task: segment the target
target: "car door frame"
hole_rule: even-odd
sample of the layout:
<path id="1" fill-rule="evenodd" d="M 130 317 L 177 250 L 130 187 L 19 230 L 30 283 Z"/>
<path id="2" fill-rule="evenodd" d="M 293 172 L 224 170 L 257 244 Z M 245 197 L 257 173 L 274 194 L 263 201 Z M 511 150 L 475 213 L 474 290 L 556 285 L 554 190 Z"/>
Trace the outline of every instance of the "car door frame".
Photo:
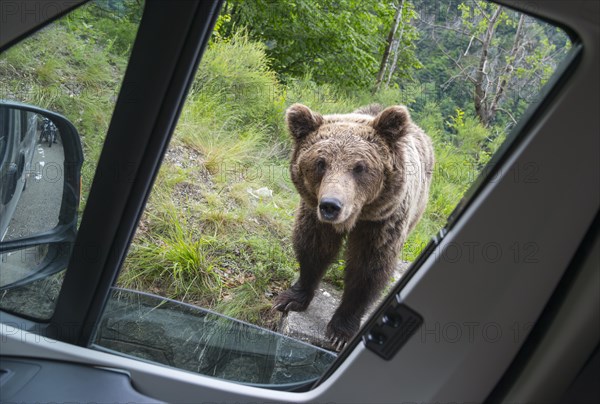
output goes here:
<path id="1" fill-rule="evenodd" d="M 208 42 L 221 5 L 220 1 L 193 2 L 181 0 L 168 2 L 147 0 L 145 8 L 90 191 L 73 251 L 53 316 L 47 329 L 47 336 L 83 346 L 89 345 L 96 325 L 108 298 L 111 286 L 115 283 L 121 263 L 125 256 L 171 136 L 173 132 L 202 52 Z"/>
<path id="2" fill-rule="evenodd" d="M 451 341 L 441 335 L 437 341 L 435 324 L 511 324 L 535 324 L 557 288 L 597 214 L 600 200 L 596 187 L 600 180 L 598 157 L 600 124 L 593 118 L 600 105 L 597 73 L 600 69 L 598 48 L 599 28 L 597 6 L 582 2 L 548 2 L 531 7 L 530 3 L 498 1 L 507 6 L 529 12 L 573 29 L 583 47 L 573 68 L 556 85 L 520 129 L 520 137 L 496 169 L 505 174 L 483 184 L 453 224 L 405 280 L 397 298 L 425 318 L 425 337 L 417 332 L 389 362 L 373 354 L 357 339 L 332 373 L 315 388 L 303 393 L 286 393 L 250 387 L 86 348 L 126 251 L 181 110 L 187 90 L 217 14 L 218 3 L 176 1 L 155 14 L 146 10 L 136 41 L 99 164 L 54 317 L 42 337 L 17 327 L 2 326 L 3 354 L 56 359 L 126 369 L 140 392 L 169 401 L 188 401 L 202 397 L 202 401 L 372 402 L 425 401 L 483 402 L 509 368 L 531 331 L 524 328 L 517 341 Z M 443 256 L 444 247 L 474 242 L 495 242 L 507 249 L 515 240 L 534 244 L 545 254 L 536 262 L 517 262 L 502 268 L 486 259 L 462 259 L 452 262 Z M 513 174 L 532 161 L 541 169 L 537 182 L 516 181 Z M 178 26 L 159 31 L 155 28 L 177 20 Z M 156 54 L 165 56 L 150 67 L 147 62 Z M 577 142 L 570 149 L 567 142 L 574 131 Z M 382 315 L 383 304 L 374 319 Z M 562 233 L 552 232 L 552 225 Z"/>

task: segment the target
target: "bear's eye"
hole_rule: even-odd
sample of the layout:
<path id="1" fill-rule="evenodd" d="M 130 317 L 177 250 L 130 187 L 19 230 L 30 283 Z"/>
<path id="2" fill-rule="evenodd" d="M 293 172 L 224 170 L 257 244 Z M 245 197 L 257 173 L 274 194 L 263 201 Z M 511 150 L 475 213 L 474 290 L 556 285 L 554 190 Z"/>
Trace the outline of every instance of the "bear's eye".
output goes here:
<path id="1" fill-rule="evenodd" d="M 316 167 L 318 172 L 322 172 L 324 171 L 326 167 L 326 163 L 324 159 L 319 159 L 316 164 Z"/>
<path id="2" fill-rule="evenodd" d="M 353 171 L 356 174 L 360 174 L 366 171 L 366 167 L 363 163 L 359 163 L 354 166 Z"/>

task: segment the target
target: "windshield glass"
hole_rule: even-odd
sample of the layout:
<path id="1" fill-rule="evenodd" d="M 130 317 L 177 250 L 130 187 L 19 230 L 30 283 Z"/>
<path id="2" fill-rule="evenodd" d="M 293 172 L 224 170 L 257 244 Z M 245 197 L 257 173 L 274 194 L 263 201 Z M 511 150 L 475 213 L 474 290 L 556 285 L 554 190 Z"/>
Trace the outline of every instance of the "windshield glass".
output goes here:
<path id="1" fill-rule="evenodd" d="M 115 288 L 96 335 L 95 342 L 104 349 L 116 351 L 181 369 L 230 380 L 256 385 L 267 385 L 289 389 L 297 384 L 301 385 L 315 381 L 337 357 L 332 353 L 270 331 L 194 306 L 148 294 Z"/>

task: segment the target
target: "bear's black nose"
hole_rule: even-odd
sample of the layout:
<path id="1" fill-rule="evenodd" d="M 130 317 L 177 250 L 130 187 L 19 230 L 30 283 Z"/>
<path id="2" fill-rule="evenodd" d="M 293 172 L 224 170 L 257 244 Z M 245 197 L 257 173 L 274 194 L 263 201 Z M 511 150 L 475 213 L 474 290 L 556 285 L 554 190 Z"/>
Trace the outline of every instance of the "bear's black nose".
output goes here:
<path id="1" fill-rule="evenodd" d="M 319 205 L 319 209 L 321 214 L 324 219 L 329 220 L 335 220 L 339 214 L 342 208 L 342 202 L 336 198 L 326 198 L 321 199 Z"/>

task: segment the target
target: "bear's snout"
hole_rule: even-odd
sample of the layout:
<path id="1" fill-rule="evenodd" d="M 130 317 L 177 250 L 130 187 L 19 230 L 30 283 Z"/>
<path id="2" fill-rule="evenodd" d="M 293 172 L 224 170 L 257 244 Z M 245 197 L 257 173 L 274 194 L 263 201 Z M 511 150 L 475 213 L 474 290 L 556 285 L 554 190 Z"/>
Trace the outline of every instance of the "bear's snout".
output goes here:
<path id="1" fill-rule="evenodd" d="M 360 196 L 355 194 L 355 186 L 351 174 L 345 173 L 341 173 L 334 171 L 325 176 L 322 180 L 318 192 L 318 202 L 316 211 L 319 221 L 333 225 L 338 231 L 345 231 L 352 227 L 354 222 L 348 220 L 351 216 L 359 202 Z"/>
<path id="2" fill-rule="evenodd" d="M 330 197 L 322 198 L 319 204 L 319 210 L 322 218 L 328 221 L 335 221 L 338 217 L 343 207 L 342 203 L 339 199 Z"/>

